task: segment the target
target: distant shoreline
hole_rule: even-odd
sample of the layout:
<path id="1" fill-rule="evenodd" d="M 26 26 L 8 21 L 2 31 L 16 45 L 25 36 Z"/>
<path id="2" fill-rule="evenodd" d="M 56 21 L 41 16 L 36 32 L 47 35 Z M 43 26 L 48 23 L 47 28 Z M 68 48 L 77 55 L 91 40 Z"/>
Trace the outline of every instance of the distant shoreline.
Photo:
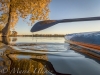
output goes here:
<path id="1" fill-rule="evenodd" d="M 17 36 L 9 35 L 12 37 L 64 37 L 66 35 L 56 35 L 58 34 L 52 35 L 41 35 L 37 34 L 39 35 L 15 35 Z"/>
<path id="2" fill-rule="evenodd" d="M 32 35 L 8 35 L 11 37 L 63 37 L 67 34 L 34 34 Z M 0 37 L 2 37 L 2 33 L 0 33 Z"/>

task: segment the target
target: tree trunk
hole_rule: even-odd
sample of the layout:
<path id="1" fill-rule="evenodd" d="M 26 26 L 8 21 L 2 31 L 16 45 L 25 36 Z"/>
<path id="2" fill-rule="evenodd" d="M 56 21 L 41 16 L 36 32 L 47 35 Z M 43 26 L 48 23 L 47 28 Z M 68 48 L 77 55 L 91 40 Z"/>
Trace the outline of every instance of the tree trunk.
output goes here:
<path id="1" fill-rule="evenodd" d="M 10 37 L 2 37 L 2 43 L 6 44 L 4 45 L 9 45 L 10 43 Z"/>
<path id="2" fill-rule="evenodd" d="M 2 36 L 8 37 L 9 36 L 10 28 L 11 16 L 10 12 L 11 14 L 11 6 L 10 4 L 9 11 L 8 21 L 6 25 L 2 30 Z"/>

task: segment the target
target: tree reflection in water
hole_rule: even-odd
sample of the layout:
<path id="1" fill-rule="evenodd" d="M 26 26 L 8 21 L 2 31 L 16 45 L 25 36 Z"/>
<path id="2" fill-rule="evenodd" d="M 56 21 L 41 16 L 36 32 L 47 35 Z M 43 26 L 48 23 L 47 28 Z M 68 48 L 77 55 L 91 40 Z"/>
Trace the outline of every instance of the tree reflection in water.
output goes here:
<path id="1" fill-rule="evenodd" d="M 31 60 L 32 59 L 23 58 L 19 59 L 21 58 L 19 57 L 21 54 L 22 58 L 25 54 L 26 57 L 28 55 L 32 58 L 32 57 L 37 58 L 39 57 L 37 56 L 44 58 L 46 61 L 47 59 L 46 55 L 42 54 L 44 55 L 40 54 L 36 54 L 32 53 L 34 54 L 30 53 L 31 54 L 28 53 L 27 55 L 27 52 L 24 54 L 23 54 L 19 52 L 17 52 L 17 51 L 12 49 L 10 46 L 9 41 L 10 43 L 9 37 L 3 37 L 0 43 L 0 75 L 48 75 L 46 73 L 46 69 L 44 67 L 44 65 L 43 65 L 39 62 Z M 13 53 L 15 54 L 12 54 Z"/>
<path id="2" fill-rule="evenodd" d="M 46 69 L 45 69 L 44 65 L 39 62 L 31 60 L 32 59 L 23 58 L 17 57 L 20 55 L 16 54 L 6 54 L 6 59 L 5 56 L 1 56 L 3 57 L 1 58 L 4 59 L 2 60 L 1 59 L 2 63 L 1 65 L 0 63 L 0 66 L 3 68 L 0 68 L 0 75 L 2 74 L 3 75 L 47 75 Z M 9 63 L 6 65 L 5 63 L 9 62 L 8 61 L 7 59 L 9 59 L 10 62 L 11 60 L 11 63 Z M 37 59 L 39 55 L 37 56 L 34 55 L 36 54 L 34 54 L 30 56 L 33 57 L 33 56 L 37 57 Z M 44 58 L 44 54 L 43 57 L 45 60 L 47 60 L 47 58 L 45 54 L 45 58 Z M 41 56 L 42 58 L 42 55 L 40 55 Z M 4 61 L 3 61 L 3 60 L 6 60 Z"/>
<path id="3" fill-rule="evenodd" d="M 33 54 L 35 53 L 31 54 L 25 55 L 27 54 L 23 55 L 25 54 L 19 54 L 21 53 L 17 54 L 19 53 L 15 54 L 16 53 L 12 54 L 10 52 L 6 54 L 6 50 L 5 53 L 5 55 L 2 55 L 0 58 L 1 58 L 0 63 L 1 63 L 0 66 L 0 75 L 49 75 L 47 74 L 52 75 L 52 74 L 57 75 L 71 75 L 69 74 L 64 74 L 56 72 L 55 69 L 54 69 L 52 64 L 48 61 L 47 62 L 48 58 L 47 60 L 47 55 L 43 54 Z M 29 58 L 25 58 L 24 56 L 31 56 Z M 22 56 L 22 58 L 19 57 Z"/>
<path id="4" fill-rule="evenodd" d="M 47 70 L 48 71 L 55 75 L 72 75 L 70 74 L 65 74 L 57 72 L 56 71 L 51 63 L 51 62 L 48 61 L 43 59 L 40 59 L 30 58 L 34 61 L 40 62 L 43 66 L 44 65 Z"/>
<path id="5" fill-rule="evenodd" d="M 17 37 L 13 37 L 12 40 L 12 42 L 16 42 L 17 41 Z"/>
<path id="6" fill-rule="evenodd" d="M 30 53 L 25 52 L 27 53 L 16 52 L 18 51 L 12 49 L 10 46 L 9 41 L 10 43 L 10 39 L 8 38 L 2 38 L 2 41 L 0 43 L 0 75 L 71 75 L 69 74 L 64 74 L 56 72 L 55 69 L 54 69 L 52 64 L 48 61 L 47 61 L 48 59 L 46 54 L 42 54 Z M 30 56 L 28 59 L 27 56 Z M 22 56 L 22 58 L 19 57 Z M 14 40 L 16 40 L 15 38 Z"/>

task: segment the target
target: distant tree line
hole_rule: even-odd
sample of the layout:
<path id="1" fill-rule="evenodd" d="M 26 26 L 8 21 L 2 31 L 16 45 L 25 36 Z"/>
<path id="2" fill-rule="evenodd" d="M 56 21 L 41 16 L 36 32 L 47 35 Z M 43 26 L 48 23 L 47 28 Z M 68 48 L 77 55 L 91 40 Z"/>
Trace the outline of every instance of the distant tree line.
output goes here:
<path id="1" fill-rule="evenodd" d="M 34 34 L 32 35 L 18 35 L 16 36 L 28 37 L 64 37 L 66 35 L 62 34 Z"/>

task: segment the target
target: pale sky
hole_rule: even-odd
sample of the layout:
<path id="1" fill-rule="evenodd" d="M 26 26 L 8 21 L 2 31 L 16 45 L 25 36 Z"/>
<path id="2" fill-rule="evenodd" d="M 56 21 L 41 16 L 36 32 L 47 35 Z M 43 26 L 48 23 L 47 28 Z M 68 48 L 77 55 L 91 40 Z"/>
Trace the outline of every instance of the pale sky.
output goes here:
<path id="1" fill-rule="evenodd" d="M 100 16 L 100 0 L 52 0 L 49 6 L 50 10 L 49 18 L 55 20 L 63 19 L 76 18 L 92 17 L 95 17 Z M 60 23 L 51 27 L 41 31 L 35 32 L 37 35 L 37 33 L 40 34 L 67 34 L 72 33 L 85 32 L 96 31 L 100 31 L 100 21 L 91 21 L 85 22 L 86 21 L 82 22 L 78 22 L 64 23 Z M 15 29 L 18 33 L 19 34 L 33 34 L 30 31 L 30 30 L 32 26 L 28 26 L 27 23 L 24 22 L 20 19 L 15 28 Z"/>

